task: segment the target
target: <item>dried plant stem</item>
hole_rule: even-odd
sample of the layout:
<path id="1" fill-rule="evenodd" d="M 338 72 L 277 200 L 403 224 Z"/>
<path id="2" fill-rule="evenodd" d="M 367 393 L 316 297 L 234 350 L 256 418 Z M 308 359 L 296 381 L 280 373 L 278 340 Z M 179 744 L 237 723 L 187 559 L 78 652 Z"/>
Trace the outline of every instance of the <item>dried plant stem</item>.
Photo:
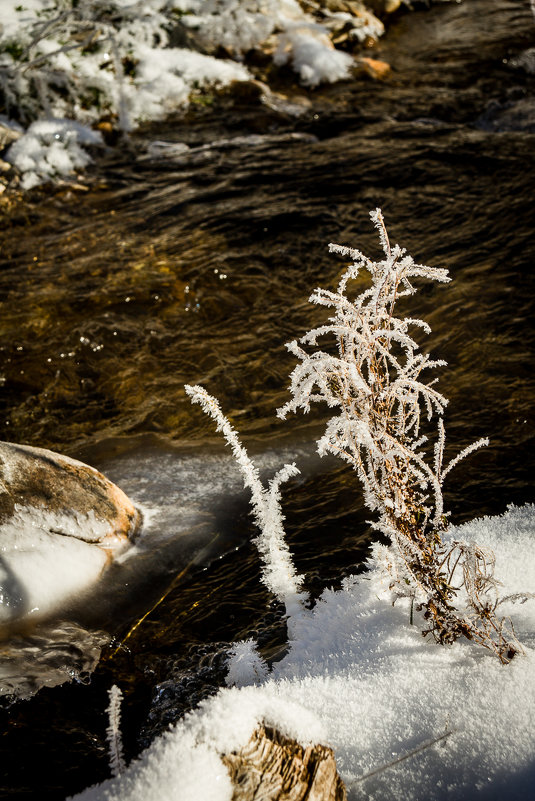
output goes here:
<path id="1" fill-rule="evenodd" d="M 400 763 L 424 751 L 449 737 L 453 732 L 453 730 L 449 730 L 437 737 L 427 741 L 403 755 L 353 780 L 346 785 L 348 789 L 365 780 L 379 774 Z"/>
<path id="2" fill-rule="evenodd" d="M 411 281 L 420 277 L 448 283 L 447 271 L 418 264 L 397 245 L 392 246 L 379 208 L 370 215 L 377 229 L 385 258 L 376 263 L 354 249 L 331 244 L 331 250 L 354 260 L 343 275 L 336 292 L 317 288 L 309 300 L 335 310 L 326 324 L 313 330 L 287 346 L 299 361 L 291 376 L 292 399 L 278 412 L 283 419 L 290 411 L 309 410 L 311 402 L 322 401 L 336 411 L 318 445 L 319 454 L 330 452 L 347 461 L 356 471 L 363 487 L 366 505 L 379 516 L 375 527 L 390 538 L 393 550 L 387 568 L 391 574 L 390 588 L 396 596 L 409 596 L 428 623 L 427 633 L 444 645 L 464 636 L 485 646 L 506 663 L 521 649 L 511 624 L 495 615 L 498 604 L 497 583 L 493 576 L 494 558 L 480 548 L 459 543 L 445 544 L 442 537 L 448 526 L 441 487 L 447 474 L 462 459 L 489 442 L 483 438 L 464 449 L 443 469 L 445 430 L 442 417 L 448 401 L 423 374 L 446 363 L 419 352 L 418 345 L 409 332 L 414 328 L 429 332 L 427 323 L 410 317 L 398 318 L 394 313 L 399 300 L 416 292 Z M 438 420 L 436 439 L 431 459 L 426 451 L 427 436 L 421 434 L 421 426 L 436 416 Z M 355 297 L 349 295 L 350 286 L 363 268 L 370 274 L 371 286 Z M 301 345 L 317 345 L 319 338 L 333 336 L 338 354 L 317 350 L 310 355 Z M 468 597 L 468 612 L 459 611 L 458 604 L 461 587 Z"/>

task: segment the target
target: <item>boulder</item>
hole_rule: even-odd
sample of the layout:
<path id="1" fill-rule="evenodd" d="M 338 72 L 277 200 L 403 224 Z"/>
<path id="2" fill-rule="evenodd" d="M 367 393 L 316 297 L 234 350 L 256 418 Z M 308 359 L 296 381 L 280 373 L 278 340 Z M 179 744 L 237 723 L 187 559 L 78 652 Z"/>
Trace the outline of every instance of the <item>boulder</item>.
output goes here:
<path id="1" fill-rule="evenodd" d="M 96 470 L 78 461 L 43 449 L 9 443 L 0 443 L 0 625 L 12 624 L 17 621 L 42 618 L 62 607 L 70 599 L 79 595 L 97 581 L 112 558 L 126 548 L 140 527 L 141 515 L 123 492 Z"/>
<path id="2" fill-rule="evenodd" d="M 370 77 L 376 80 L 384 80 L 390 76 L 391 72 L 391 68 L 388 63 L 380 60 L 367 57 L 361 57 L 357 63 L 358 69 L 357 74 L 360 73 Z"/>

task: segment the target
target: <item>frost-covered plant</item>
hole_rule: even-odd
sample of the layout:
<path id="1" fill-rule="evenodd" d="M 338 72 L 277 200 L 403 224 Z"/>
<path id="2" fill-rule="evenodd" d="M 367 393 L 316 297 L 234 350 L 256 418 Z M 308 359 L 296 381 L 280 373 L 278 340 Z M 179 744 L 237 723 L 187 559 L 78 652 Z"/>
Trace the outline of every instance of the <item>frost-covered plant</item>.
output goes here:
<path id="1" fill-rule="evenodd" d="M 447 401 L 425 373 L 446 363 L 421 352 L 411 332 L 416 329 L 430 332 L 429 326 L 421 320 L 394 316 L 398 300 L 415 292 L 412 280 L 422 278 L 444 282 L 450 281 L 446 270 L 416 264 L 404 249 L 390 244 L 380 209 L 370 214 L 379 234 L 385 258 L 376 262 L 353 249 L 332 244 L 329 250 L 351 258 L 352 264 L 345 270 L 336 292 L 318 288 L 309 300 L 334 311 L 328 322 L 287 346 L 299 361 L 291 376 L 292 399 L 277 412 L 282 419 L 291 411 L 309 411 L 311 402 L 324 402 L 335 412 L 318 444 L 319 454 L 332 453 L 349 463 L 356 471 L 363 487 L 366 505 L 379 516 L 374 526 L 391 540 L 391 547 L 377 551 L 390 577 L 390 588 L 396 596 L 410 596 L 426 619 L 429 631 L 439 643 L 451 643 L 462 635 L 493 650 L 506 663 L 521 649 L 512 630 L 495 614 L 498 603 L 493 556 L 483 549 L 458 542 L 444 544 L 442 536 L 448 525 L 448 516 L 444 511 L 442 488 L 444 479 L 457 462 L 489 441 L 483 438 L 463 450 L 447 466 L 443 465 L 445 433 L 442 417 Z M 362 269 L 369 272 L 372 285 L 354 297 L 350 288 Z M 437 439 L 431 453 L 422 426 L 438 415 Z M 336 353 L 317 350 L 310 354 L 301 345 L 316 346 L 322 337 L 335 338 Z M 455 605 L 460 587 L 467 594 L 469 613 L 461 613 Z"/>
<path id="2" fill-rule="evenodd" d="M 109 700 L 109 705 L 107 709 L 108 717 L 108 726 L 106 731 L 107 735 L 109 750 L 109 756 L 111 772 L 114 777 L 120 776 L 125 771 L 125 763 L 123 753 L 121 730 L 121 704 L 123 696 L 122 692 L 117 685 L 113 685 L 108 692 Z"/>
<path id="3" fill-rule="evenodd" d="M 262 560 L 262 579 L 267 588 L 284 604 L 289 624 L 302 607 L 301 602 L 305 599 L 300 587 L 304 578 L 296 573 L 285 538 L 282 510 L 280 504 L 280 488 L 283 483 L 299 472 L 295 464 L 285 464 L 275 475 L 269 483 L 267 488 L 263 486 L 258 471 L 240 441 L 236 432 L 222 411 L 217 400 L 206 392 L 202 387 L 186 385 L 185 390 L 192 402 L 200 405 L 204 412 L 211 416 L 216 422 L 217 431 L 221 431 L 227 443 L 231 448 L 242 475 L 245 486 L 251 491 L 251 502 L 255 522 L 261 531 L 254 540 Z"/>
<path id="4" fill-rule="evenodd" d="M 269 672 L 267 665 L 259 653 L 255 642 L 251 637 L 249 639 L 237 642 L 233 645 L 229 652 L 229 660 L 226 681 L 227 686 L 235 686 L 240 687 L 263 682 L 267 677 Z"/>

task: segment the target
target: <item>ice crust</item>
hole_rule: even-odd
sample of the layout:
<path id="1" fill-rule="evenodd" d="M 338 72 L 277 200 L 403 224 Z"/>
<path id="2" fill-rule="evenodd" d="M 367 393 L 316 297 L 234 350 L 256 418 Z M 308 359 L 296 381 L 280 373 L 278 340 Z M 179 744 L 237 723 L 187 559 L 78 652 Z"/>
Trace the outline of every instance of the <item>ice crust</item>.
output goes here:
<path id="1" fill-rule="evenodd" d="M 77 801 L 156 800 L 180 797 L 180 801 L 227 801 L 232 797 L 228 777 L 218 755 L 244 745 L 259 722 L 271 723 L 301 743 L 326 742 L 333 747 L 350 799 L 426 801 L 466 801 L 504 798 L 514 801 L 530 797 L 535 781 L 535 736 L 532 720 L 535 713 L 535 601 L 504 604 L 503 612 L 512 616 L 526 653 L 505 667 L 491 653 L 464 641 L 444 649 L 421 635 L 422 620 L 410 626 L 408 601 L 391 606 L 374 567 L 367 573 L 346 580 L 341 591 L 326 590 L 314 610 L 293 620 L 293 640 L 289 652 L 264 682 L 250 687 L 223 689 L 158 740 L 117 779 L 107 781 L 76 796 Z M 502 596 L 535 590 L 535 506 L 511 507 L 502 517 L 484 518 L 451 530 L 451 536 L 491 547 L 497 555 L 497 575 L 503 583 Z M 233 652 L 244 659 L 258 660 L 254 647 L 243 647 Z M 251 677 L 259 683 L 259 671 L 251 670 Z M 246 676 L 246 665 L 240 664 L 240 678 Z"/>
<path id="2" fill-rule="evenodd" d="M 100 542 L 110 533 L 110 523 L 97 518 L 93 512 L 87 514 L 61 514 L 42 509 L 16 505 L 12 517 L 0 526 L 0 623 L 22 618 L 39 618 L 52 611 L 71 596 L 79 594 L 96 582 L 109 560 L 109 551 L 99 547 Z"/>

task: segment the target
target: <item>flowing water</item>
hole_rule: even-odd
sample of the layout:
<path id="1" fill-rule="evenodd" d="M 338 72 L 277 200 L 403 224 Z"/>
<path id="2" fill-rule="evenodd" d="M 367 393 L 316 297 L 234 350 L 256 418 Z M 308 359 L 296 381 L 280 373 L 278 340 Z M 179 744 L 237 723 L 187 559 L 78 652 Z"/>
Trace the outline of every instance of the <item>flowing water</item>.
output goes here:
<path id="1" fill-rule="evenodd" d="M 134 553 L 109 572 L 93 596 L 71 608 L 68 621 L 18 635 L 5 644 L 2 670 L 22 694 L 39 693 L 2 709 L 4 796 L 60 798 L 108 775 L 105 734 L 107 690 L 115 681 L 126 693 L 123 730 L 129 757 L 223 680 L 226 645 L 237 638 L 255 636 L 265 656 L 275 658 L 284 649 L 285 633 L 279 610 L 260 583 L 247 500 L 230 456 L 213 433 L 212 423 L 184 397 L 183 383 L 200 383 L 218 397 L 266 476 L 286 461 L 297 461 L 303 473 L 287 485 L 284 504 L 291 549 L 313 595 L 362 564 L 370 534 L 355 478 L 335 463 L 314 456 L 314 441 L 321 428 L 322 412 L 280 424 L 274 412 L 287 398 L 286 388 L 293 361 L 283 346 L 323 316 L 306 301 L 315 285 L 334 287 L 343 265 L 326 251 L 330 241 L 348 244 L 373 255 L 380 251 L 367 212 L 381 205 L 392 237 L 421 262 L 450 268 L 452 284 L 423 287 L 409 305 L 413 314 L 431 322 L 430 349 L 450 364 L 441 374 L 441 389 L 450 400 L 446 421 L 452 452 L 487 434 L 492 445 L 458 467 L 445 490 L 454 522 L 504 511 L 509 503 L 534 502 L 534 382 L 533 371 L 535 86 L 535 26 L 527 0 L 468 0 L 399 16 L 372 55 L 393 67 L 387 80 L 358 79 L 307 93 L 278 75 L 277 97 L 264 104 L 255 88 L 213 96 L 181 118 L 144 129 L 94 167 L 89 192 L 72 187 L 36 193 L 6 216 L 1 234 L 0 297 L 1 438 L 54 448 L 95 464 L 145 509 L 146 527 Z M 72 684 L 58 684 L 66 674 L 78 676 Z M 102 646 L 102 660 L 89 676 Z"/>

